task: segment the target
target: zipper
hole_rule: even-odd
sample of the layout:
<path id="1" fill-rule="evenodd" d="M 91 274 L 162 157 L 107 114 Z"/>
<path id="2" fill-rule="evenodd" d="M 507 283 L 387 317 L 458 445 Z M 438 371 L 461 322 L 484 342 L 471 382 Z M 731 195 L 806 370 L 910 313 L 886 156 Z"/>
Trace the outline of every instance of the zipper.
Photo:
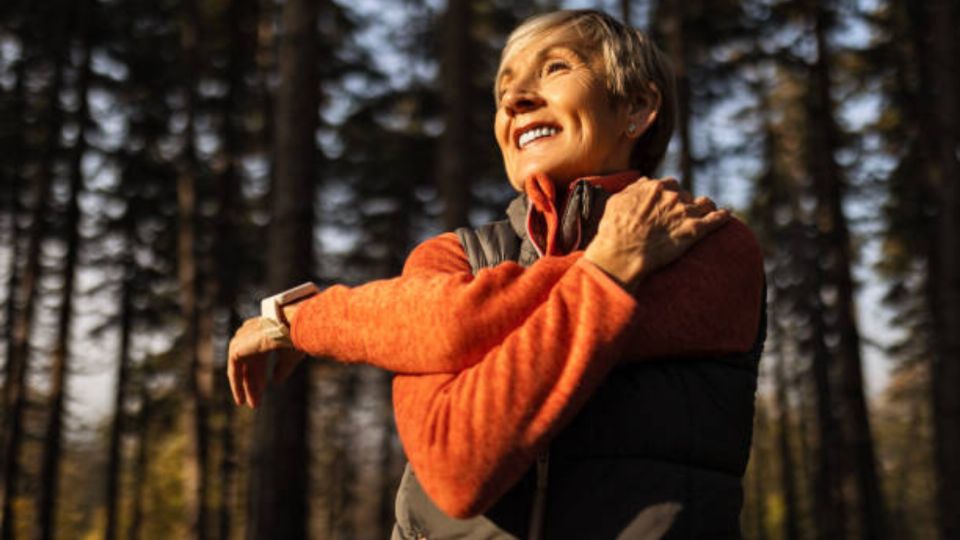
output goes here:
<path id="1" fill-rule="evenodd" d="M 563 239 L 564 219 L 570 211 L 570 203 L 575 197 L 579 202 L 579 208 L 572 213 L 577 222 L 576 230 L 577 234 L 576 239 L 568 252 L 573 252 L 581 247 L 583 223 L 588 216 L 592 201 L 589 182 L 581 179 L 574 182 L 567 191 L 564 204 L 559 208 L 553 208 L 557 213 L 557 229 L 554 234 L 559 235 L 559 239 L 555 238 L 555 242 Z M 539 258 L 545 257 L 544 249 L 539 246 L 532 232 L 531 222 L 533 206 L 532 202 L 528 198 L 525 226 L 527 236 L 530 240 Z"/>

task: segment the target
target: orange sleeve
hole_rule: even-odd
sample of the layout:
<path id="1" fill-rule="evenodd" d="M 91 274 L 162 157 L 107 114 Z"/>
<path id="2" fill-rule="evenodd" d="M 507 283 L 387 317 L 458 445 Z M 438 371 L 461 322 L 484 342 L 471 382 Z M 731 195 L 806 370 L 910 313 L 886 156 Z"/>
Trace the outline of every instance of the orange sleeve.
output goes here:
<path id="1" fill-rule="evenodd" d="M 375 281 L 357 287 L 333 286 L 304 302 L 291 322 L 291 337 L 295 346 L 311 355 L 334 358 L 343 362 L 363 362 L 399 373 L 424 373 L 457 372 L 474 364 L 518 326 L 546 299 L 559 280 L 583 253 L 543 258 L 527 269 L 511 261 L 473 274 L 456 234 L 447 233 L 422 243 L 409 255 L 402 277 Z"/>
<path id="2" fill-rule="evenodd" d="M 477 363 L 457 374 L 399 375 L 394 380 L 394 405 L 399 433 L 407 455 L 422 486 L 437 506 L 455 518 L 481 514 L 521 477 L 547 442 L 573 417 L 620 357 L 642 358 L 749 351 L 757 335 L 763 278 L 762 257 L 750 230 L 735 220 L 699 243 L 675 263 L 648 277 L 638 290 L 636 301 L 598 268 L 585 260 L 576 262 L 550 292 L 549 298 Z"/>

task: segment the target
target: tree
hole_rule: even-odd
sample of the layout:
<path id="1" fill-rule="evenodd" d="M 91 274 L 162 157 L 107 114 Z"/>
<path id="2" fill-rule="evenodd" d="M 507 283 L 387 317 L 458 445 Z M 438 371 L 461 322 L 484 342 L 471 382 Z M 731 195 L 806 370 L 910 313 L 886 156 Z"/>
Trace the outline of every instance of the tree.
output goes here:
<path id="1" fill-rule="evenodd" d="M 95 4 L 90 0 L 83 0 L 76 4 L 77 11 L 74 15 L 77 27 L 76 34 L 79 39 L 80 62 L 75 68 L 77 72 L 75 85 L 79 103 L 74 120 L 78 132 L 69 159 L 69 196 L 63 228 L 66 248 L 62 271 L 63 281 L 52 366 L 53 379 L 49 397 L 47 426 L 45 431 L 41 475 L 41 490 L 38 498 L 40 538 L 47 540 L 54 538 L 56 529 L 57 503 L 64 418 L 65 385 L 68 372 L 70 331 L 73 313 L 74 286 L 80 242 L 80 213 L 79 200 L 83 184 L 82 161 L 87 150 L 86 137 L 90 124 L 88 104 L 91 73 L 90 63 L 93 34 L 91 30 Z"/>
<path id="2" fill-rule="evenodd" d="M 271 208 L 274 220 L 270 225 L 268 253 L 268 287 L 278 292 L 311 278 L 313 260 L 313 198 L 318 159 L 315 143 L 319 97 L 316 67 L 319 58 L 318 41 L 316 32 L 320 3 L 307 0 L 290 0 L 283 5 L 279 56 L 280 84 L 277 92 L 275 110 L 274 178 Z M 255 421 L 248 517 L 248 538 L 307 538 L 308 511 L 309 441 L 308 415 L 310 379 L 309 373 L 299 373 L 289 378 L 281 388 L 268 389 Z"/>
<path id="3" fill-rule="evenodd" d="M 3 428 L 4 483 L 0 498 L 2 502 L 2 523 L 0 527 L 0 538 L 7 540 L 13 538 L 16 516 L 13 501 L 18 494 L 19 466 L 19 455 L 23 437 L 23 417 L 27 401 L 26 375 L 29 361 L 31 328 L 41 270 L 41 246 L 47 235 L 47 204 L 54 178 L 53 165 L 58 156 L 60 148 L 60 135 L 63 123 L 63 111 L 58 99 L 63 86 L 63 67 L 66 55 L 67 36 L 66 15 L 55 9 L 51 52 L 49 56 L 52 73 L 46 86 L 43 143 L 39 156 L 36 175 L 32 179 L 33 193 L 31 215 L 23 271 L 19 278 L 18 289 L 11 297 L 23 302 L 23 308 L 17 311 L 12 324 L 12 345 L 7 370 L 8 378 L 4 383 L 4 408 L 6 412 Z"/>

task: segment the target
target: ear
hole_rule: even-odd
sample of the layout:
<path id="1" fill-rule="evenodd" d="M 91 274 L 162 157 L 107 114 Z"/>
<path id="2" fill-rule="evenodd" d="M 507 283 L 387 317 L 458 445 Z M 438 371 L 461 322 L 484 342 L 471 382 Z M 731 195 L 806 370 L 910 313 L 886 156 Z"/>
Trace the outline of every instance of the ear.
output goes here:
<path id="1" fill-rule="evenodd" d="M 650 127 L 655 122 L 661 106 L 662 98 L 660 91 L 653 82 L 648 83 L 648 91 L 641 96 L 633 103 L 630 106 L 627 113 L 627 123 L 624 128 L 624 132 L 628 138 L 636 139 L 642 136 Z M 629 128 L 634 125 L 634 129 Z"/>

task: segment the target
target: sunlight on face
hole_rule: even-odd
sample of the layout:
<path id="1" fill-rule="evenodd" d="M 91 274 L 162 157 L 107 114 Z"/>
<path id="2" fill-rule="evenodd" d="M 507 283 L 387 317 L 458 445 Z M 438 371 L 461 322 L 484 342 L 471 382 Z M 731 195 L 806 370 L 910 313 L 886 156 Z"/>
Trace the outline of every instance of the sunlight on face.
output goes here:
<path id="1" fill-rule="evenodd" d="M 625 134 L 630 117 L 627 106 L 611 106 L 606 89 L 602 62 L 598 54 L 586 51 L 571 31 L 554 31 L 516 51 L 504 60 L 497 85 L 498 105 L 494 128 L 510 183 L 521 192 L 526 178 L 535 173 L 546 174 L 560 186 L 584 176 L 611 173 L 629 168 L 629 157 L 634 140 Z"/>

